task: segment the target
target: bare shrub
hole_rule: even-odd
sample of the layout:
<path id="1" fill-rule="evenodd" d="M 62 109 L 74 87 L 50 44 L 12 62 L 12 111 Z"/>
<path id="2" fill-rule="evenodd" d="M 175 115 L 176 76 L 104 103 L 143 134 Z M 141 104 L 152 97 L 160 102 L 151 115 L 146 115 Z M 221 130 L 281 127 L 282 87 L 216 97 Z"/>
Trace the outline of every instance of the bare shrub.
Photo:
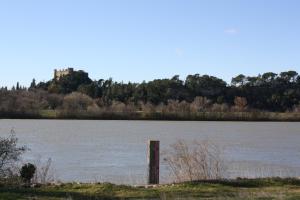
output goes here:
<path id="1" fill-rule="evenodd" d="M 5 111 L 9 111 L 9 112 L 13 111 L 20 112 L 31 112 L 36 111 L 47 108 L 48 107 L 48 103 L 46 99 L 45 98 L 45 94 L 47 93 L 40 91 L 28 91 L 20 90 L 18 91 L 7 91 L 3 92 L 0 96 L 0 110 Z"/>
<path id="2" fill-rule="evenodd" d="M 86 111 L 89 106 L 93 105 L 93 103 L 94 103 L 92 98 L 84 94 L 76 92 L 74 92 L 70 94 L 65 96 L 64 99 L 63 104 L 63 108 L 68 111 Z"/>
<path id="3" fill-rule="evenodd" d="M 126 107 L 125 103 L 118 101 L 113 101 L 111 107 L 110 105 L 110 110 L 113 112 L 122 112 L 124 111 Z"/>
<path id="4" fill-rule="evenodd" d="M 211 110 L 213 112 L 228 112 L 229 111 L 229 107 L 226 103 L 220 104 L 219 104 L 216 103 L 212 105 Z"/>
<path id="5" fill-rule="evenodd" d="M 157 112 L 165 112 L 165 106 L 167 106 L 163 103 L 161 103 L 155 106 L 156 113 Z"/>
<path id="6" fill-rule="evenodd" d="M 163 105 L 162 108 L 162 112 L 165 113 L 189 113 L 190 111 L 190 107 L 189 103 L 188 103 L 185 101 L 181 101 L 181 102 L 178 100 L 168 100 L 167 105 Z"/>
<path id="7" fill-rule="evenodd" d="M 125 110 L 124 108 L 123 112 L 128 113 L 132 113 L 138 111 L 137 105 L 136 107 L 133 102 L 128 102 L 126 105 Z"/>
<path id="8" fill-rule="evenodd" d="M 156 108 L 155 105 L 151 104 L 153 103 L 147 102 L 148 103 L 139 102 L 140 106 L 142 111 L 146 113 L 154 113 L 156 112 Z"/>
<path id="9" fill-rule="evenodd" d="M 293 107 L 293 112 L 300 113 L 300 104 L 296 105 Z"/>
<path id="10" fill-rule="evenodd" d="M 48 183 L 53 182 L 55 178 L 54 179 L 54 174 L 53 169 L 51 165 L 52 165 L 52 160 L 50 157 L 46 162 L 42 162 L 41 159 L 41 157 L 40 157 L 35 161 L 36 171 L 33 178 L 32 182 L 35 183 L 45 184 Z"/>
<path id="11" fill-rule="evenodd" d="M 235 97 L 234 101 L 235 109 L 238 111 L 242 111 L 246 110 L 247 104 L 247 99 L 244 97 Z"/>
<path id="12" fill-rule="evenodd" d="M 181 101 L 178 106 L 177 108 L 177 112 L 184 113 L 189 113 L 190 111 L 190 107 L 189 103 L 185 101 Z"/>
<path id="13" fill-rule="evenodd" d="M 102 99 L 104 98 L 98 98 L 94 99 L 94 100 L 98 107 L 102 108 L 106 108 L 107 106 L 104 100 Z"/>
<path id="14" fill-rule="evenodd" d="M 195 97 L 193 102 L 190 104 L 190 108 L 192 112 L 201 112 L 206 110 L 209 106 L 211 102 L 206 97 L 198 96 L 196 97 Z"/>
<path id="15" fill-rule="evenodd" d="M 206 180 L 219 179 L 224 178 L 225 169 L 223 159 L 222 161 L 221 151 L 219 147 L 211 142 L 207 141 L 196 141 L 188 145 L 186 141 L 182 140 L 178 140 L 177 142 L 171 145 L 171 149 L 166 152 L 165 155 L 164 161 L 168 167 L 175 182 L 191 181 L 200 180 Z"/>
<path id="16" fill-rule="evenodd" d="M 100 109 L 96 102 L 92 103 L 94 104 L 88 106 L 87 109 L 88 112 L 91 113 L 98 113 L 102 111 L 101 107 Z"/>
<path id="17" fill-rule="evenodd" d="M 167 105 L 164 106 L 162 112 L 167 113 L 173 113 L 177 112 L 178 107 L 179 105 L 179 101 L 177 100 L 168 100 Z"/>

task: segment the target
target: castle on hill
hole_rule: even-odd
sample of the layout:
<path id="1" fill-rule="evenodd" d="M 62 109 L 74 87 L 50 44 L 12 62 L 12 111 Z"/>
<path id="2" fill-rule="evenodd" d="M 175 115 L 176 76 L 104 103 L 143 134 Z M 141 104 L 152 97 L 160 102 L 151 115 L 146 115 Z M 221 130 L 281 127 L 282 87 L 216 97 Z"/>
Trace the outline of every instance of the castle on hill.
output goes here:
<path id="1" fill-rule="evenodd" d="M 59 80 L 61 77 L 65 76 L 70 75 L 76 72 L 85 73 L 88 77 L 88 73 L 87 73 L 82 70 L 77 70 L 79 71 L 74 70 L 74 68 L 69 68 L 60 70 L 55 69 L 54 72 L 54 78 L 55 80 Z"/>

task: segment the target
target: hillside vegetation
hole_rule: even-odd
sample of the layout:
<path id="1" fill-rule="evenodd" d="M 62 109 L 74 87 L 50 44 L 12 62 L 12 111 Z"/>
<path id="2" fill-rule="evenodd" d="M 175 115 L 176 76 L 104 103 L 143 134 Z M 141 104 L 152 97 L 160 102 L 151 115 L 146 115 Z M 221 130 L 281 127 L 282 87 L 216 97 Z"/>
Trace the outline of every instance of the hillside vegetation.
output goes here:
<path id="1" fill-rule="evenodd" d="M 289 71 L 278 74 L 270 72 L 253 77 L 246 76 L 241 74 L 233 78 L 230 85 L 218 77 L 196 74 L 187 76 L 185 80 L 181 80 L 178 75 L 168 79 L 156 79 L 152 81 L 139 83 L 130 83 L 116 82 L 111 79 L 105 80 L 91 80 L 86 73 L 78 70 L 73 73 L 51 81 L 36 83 L 34 79 L 29 88 L 23 87 L 18 84 L 10 89 L 3 86 L 0 90 L 0 112 L 2 118 L 76 118 L 99 119 L 157 119 L 180 120 L 263 120 L 286 121 L 300 121 L 300 77 L 296 71 Z"/>

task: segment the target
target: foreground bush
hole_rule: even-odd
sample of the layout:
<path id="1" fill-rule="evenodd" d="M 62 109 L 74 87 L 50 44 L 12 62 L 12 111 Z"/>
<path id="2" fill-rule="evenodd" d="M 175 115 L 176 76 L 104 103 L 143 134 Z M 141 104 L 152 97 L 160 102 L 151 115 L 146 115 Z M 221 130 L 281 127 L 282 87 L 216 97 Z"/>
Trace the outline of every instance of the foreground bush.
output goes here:
<path id="1" fill-rule="evenodd" d="M 30 163 L 23 165 L 20 171 L 20 175 L 23 180 L 26 184 L 30 184 L 31 183 L 31 179 L 32 179 L 36 171 L 36 166 Z"/>
<path id="2" fill-rule="evenodd" d="M 191 144 L 187 144 L 187 142 L 183 140 L 180 140 L 175 143 L 171 145 L 171 149 L 166 152 L 164 160 L 168 167 L 176 182 L 192 181 L 199 180 L 207 180 L 220 179 L 224 178 L 225 166 L 222 159 L 221 150 L 218 146 L 208 141 L 196 141 Z"/>

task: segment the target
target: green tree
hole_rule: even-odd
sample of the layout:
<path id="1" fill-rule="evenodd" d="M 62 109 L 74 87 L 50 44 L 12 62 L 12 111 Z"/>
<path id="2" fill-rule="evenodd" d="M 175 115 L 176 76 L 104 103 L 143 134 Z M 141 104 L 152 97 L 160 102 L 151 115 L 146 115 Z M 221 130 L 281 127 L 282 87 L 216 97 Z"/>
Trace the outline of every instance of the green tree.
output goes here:
<path id="1" fill-rule="evenodd" d="M 266 72 L 268 73 L 264 73 L 262 76 L 263 81 L 266 82 L 270 82 L 274 81 L 277 75 L 276 73 L 270 72 Z"/>
<path id="2" fill-rule="evenodd" d="M 36 81 L 37 80 L 33 79 L 30 85 L 30 89 L 32 89 L 36 88 Z"/>
<path id="3" fill-rule="evenodd" d="M 20 86 L 18 81 L 16 85 L 16 90 L 20 90 Z"/>
<path id="4" fill-rule="evenodd" d="M 245 84 L 246 80 L 246 76 L 242 74 L 241 74 L 237 76 L 233 78 L 232 77 L 231 83 L 232 85 L 237 86 L 243 86 Z"/>
<path id="5" fill-rule="evenodd" d="M 296 71 L 289 71 L 285 72 L 281 72 L 280 75 L 280 76 L 284 81 L 289 82 L 295 82 L 297 78 L 298 74 Z"/>

